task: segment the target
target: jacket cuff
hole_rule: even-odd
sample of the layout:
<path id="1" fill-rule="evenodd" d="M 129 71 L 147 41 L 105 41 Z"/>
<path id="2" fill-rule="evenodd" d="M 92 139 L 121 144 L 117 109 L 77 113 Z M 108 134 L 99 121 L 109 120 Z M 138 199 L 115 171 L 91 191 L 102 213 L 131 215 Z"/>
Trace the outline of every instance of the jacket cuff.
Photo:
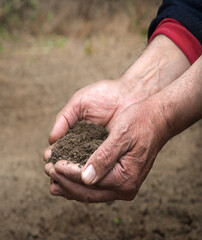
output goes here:
<path id="1" fill-rule="evenodd" d="M 186 29 L 180 22 L 174 19 L 170 18 L 166 18 L 160 22 L 155 30 L 151 36 L 148 43 L 150 43 L 157 35 L 162 34 L 168 37 L 178 46 L 188 59 L 190 63 L 191 64 L 192 64 L 201 56 L 202 52 L 202 46 L 200 43 L 191 32 Z"/>

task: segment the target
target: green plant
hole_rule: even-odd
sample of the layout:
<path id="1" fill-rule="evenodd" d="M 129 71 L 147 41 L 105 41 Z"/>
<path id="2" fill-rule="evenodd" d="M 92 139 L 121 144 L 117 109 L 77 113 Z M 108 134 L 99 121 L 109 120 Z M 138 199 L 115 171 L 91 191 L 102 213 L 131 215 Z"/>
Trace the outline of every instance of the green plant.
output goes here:
<path id="1" fill-rule="evenodd" d="M 116 225 L 120 225 L 120 219 L 117 217 L 116 216 L 113 220 L 113 221 Z"/>
<path id="2" fill-rule="evenodd" d="M 86 39 L 84 43 L 84 49 L 86 54 L 90 56 L 91 54 L 92 56 L 92 43 L 90 39 Z"/>

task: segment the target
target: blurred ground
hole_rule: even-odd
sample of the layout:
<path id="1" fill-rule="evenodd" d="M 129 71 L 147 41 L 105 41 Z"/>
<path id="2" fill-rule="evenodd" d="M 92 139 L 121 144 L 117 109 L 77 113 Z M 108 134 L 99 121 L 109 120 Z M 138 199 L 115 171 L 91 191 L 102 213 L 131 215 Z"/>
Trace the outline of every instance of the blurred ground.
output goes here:
<path id="1" fill-rule="evenodd" d="M 78 8 L 79 1 L 68 1 L 68 10 L 65 14 L 65 0 L 60 4 L 52 6 L 50 1 L 53 11 L 51 22 L 43 21 L 43 33 L 37 21 L 32 25 L 36 28 L 35 33 L 33 27 L 23 32 L 18 31 L 14 38 L 6 37 L 1 39 L 2 47 L 0 54 L 0 157 L 1 162 L 0 175 L 1 188 L 0 195 L 0 239 L 9 240 L 13 239 L 20 240 L 46 239 L 51 240 L 95 240 L 99 239 L 112 240 L 157 240 L 161 239 L 184 240 L 199 240 L 202 234 L 202 176 L 202 123 L 199 122 L 169 142 L 160 153 L 152 170 L 139 192 L 135 200 L 130 202 L 114 202 L 110 204 L 83 204 L 53 197 L 48 193 L 49 182 L 43 171 L 42 153 L 47 146 L 47 138 L 56 114 L 76 90 L 87 84 L 103 79 L 113 79 L 119 76 L 138 56 L 145 47 L 146 41 L 144 23 L 147 27 L 151 19 L 150 14 L 156 11 L 157 1 L 145 1 L 138 6 L 149 18 L 142 17 L 133 25 L 128 5 L 124 9 L 120 0 L 112 4 L 112 16 L 109 15 L 108 5 L 104 5 L 103 10 L 100 14 L 95 0 L 90 11 L 87 7 L 93 1 L 88 1 Z M 80 10 L 83 14 L 75 17 Z M 40 2 L 45 5 L 45 1 Z"/>

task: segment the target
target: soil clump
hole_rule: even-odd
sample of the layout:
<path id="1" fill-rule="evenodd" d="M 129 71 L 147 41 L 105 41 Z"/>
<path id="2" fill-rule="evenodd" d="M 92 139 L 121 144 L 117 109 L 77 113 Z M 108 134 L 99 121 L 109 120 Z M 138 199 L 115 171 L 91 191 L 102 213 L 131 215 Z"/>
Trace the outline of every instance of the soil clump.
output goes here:
<path id="1" fill-rule="evenodd" d="M 65 160 L 70 161 L 74 163 L 78 163 L 80 165 L 84 165 L 96 149 L 101 145 L 103 141 L 107 138 L 108 134 L 107 130 L 103 127 L 92 123 L 86 123 L 85 121 L 81 121 L 81 122 L 76 123 L 74 127 L 68 131 L 67 135 L 60 139 L 56 142 L 52 151 L 51 157 L 49 158 L 49 162 L 55 163 L 60 160 Z"/>

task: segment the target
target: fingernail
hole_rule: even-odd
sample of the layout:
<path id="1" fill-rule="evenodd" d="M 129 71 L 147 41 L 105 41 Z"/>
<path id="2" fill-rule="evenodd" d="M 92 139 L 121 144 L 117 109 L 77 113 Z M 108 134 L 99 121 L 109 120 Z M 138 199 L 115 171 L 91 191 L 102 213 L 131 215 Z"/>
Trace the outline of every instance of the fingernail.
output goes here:
<path id="1" fill-rule="evenodd" d="M 82 179 L 85 184 L 91 184 L 95 178 L 96 177 L 96 173 L 94 168 L 92 164 L 88 166 L 86 170 L 82 173 Z"/>

